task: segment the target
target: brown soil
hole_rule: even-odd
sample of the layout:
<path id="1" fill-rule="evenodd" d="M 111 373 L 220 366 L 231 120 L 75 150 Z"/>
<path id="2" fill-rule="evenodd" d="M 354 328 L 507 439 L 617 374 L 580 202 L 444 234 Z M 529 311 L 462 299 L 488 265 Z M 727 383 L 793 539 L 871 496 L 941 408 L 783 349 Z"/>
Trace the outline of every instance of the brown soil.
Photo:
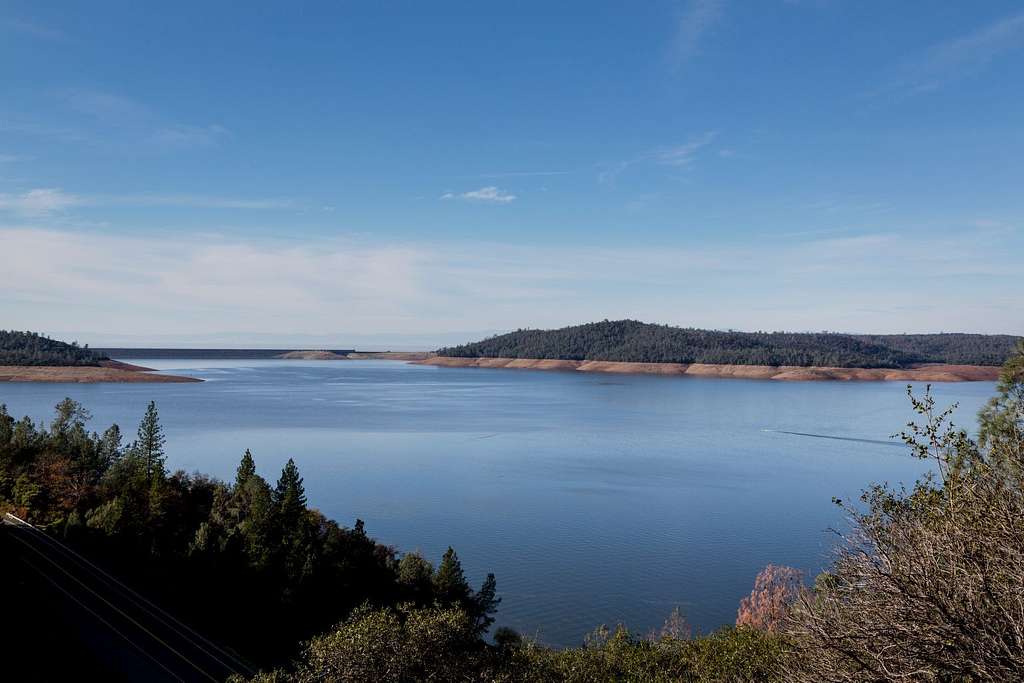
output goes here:
<path id="1" fill-rule="evenodd" d="M 680 375 L 727 378 L 766 379 L 786 381 L 815 381 L 830 380 L 946 382 L 975 381 L 996 381 L 1000 368 L 993 366 L 927 364 L 908 369 L 890 369 L 742 365 L 657 363 L 489 358 L 461 358 L 434 356 L 415 362 L 443 367 L 477 367 L 641 374 Z"/>
<path id="2" fill-rule="evenodd" d="M 155 373 L 146 368 L 116 361 L 102 361 L 100 367 L 92 366 L 0 366 L 0 382 L 90 383 L 111 382 L 119 383 L 168 383 L 201 382 L 196 378 L 161 374 Z"/>

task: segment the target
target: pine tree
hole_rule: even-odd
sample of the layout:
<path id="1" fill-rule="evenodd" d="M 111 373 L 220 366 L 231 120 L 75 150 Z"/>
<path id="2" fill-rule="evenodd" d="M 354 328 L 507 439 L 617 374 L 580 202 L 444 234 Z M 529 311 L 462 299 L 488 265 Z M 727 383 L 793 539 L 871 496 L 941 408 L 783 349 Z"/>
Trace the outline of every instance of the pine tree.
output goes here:
<path id="1" fill-rule="evenodd" d="M 418 597 L 429 602 L 429 597 L 432 592 L 432 583 L 434 570 L 430 562 L 423 557 L 419 552 L 411 552 L 405 554 L 398 563 L 398 578 L 400 583 L 407 587 Z"/>
<path id="2" fill-rule="evenodd" d="M 68 397 L 56 405 L 56 417 L 51 426 L 51 433 L 56 434 L 66 434 L 74 428 L 84 428 L 85 424 L 91 419 L 91 414 L 86 410 L 82 404 Z"/>
<path id="3" fill-rule="evenodd" d="M 282 471 L 280 479 L 278 480 L 274 498 L 284 529 L 286 533 L 295 529 L 306 508 L 306 499 L 303 484 L 303 480 L 293 459 L 289 459 Z"/>
<path id="4" fill-rule="evenodd" d="M 108 468 L 120 459 L 122 452 L 122 437 L 120 429 L 115 423 L 103 433 L 99 446 L 100 459 L 103 464 L 104 468 Z"/>
<path id="5" fill-rule="evenodd" d="M 159 420 L 155 402 L 150 401 L 145 414 L 138 430 L 138 438 L 135 447 L 144 464 L 147 479 L 162 478 L 165 474 L 165 454 L 164 450 L 165 438 Z"/>
<path id="6" fill-rule="evenodd" d="M 439 601 L 450 604 L 455 603 L 465 604 L 470 597 L 471 593 L 458 557 L 453 548 L 449 546 L 442 559 L 434 575 L 433 580 L 435 595 Z"/>
<path id="7" fill-rule="evenodd" d="M 236 471 L 236 480 L 235 485 L 236 489 L 242 488 L 249 479 L 256 474 L 254 460 L 249 449 L 246 450 Z"/>
<path id="8" fill-rule="evenodd" d="M 496 581 L 494 573 L 489 573 L 480 589 L 474 596 L 476 628 L 481 635 L 487 631 L 494 621 L 493 615 L 497 610 L 501 598 L 496 596 Z"/>
<path id="9" fill-rule="evenodd" d="M 997 393 L 979 413 L 979 441 L 984 446 L 992 447 L 1000 443 L 1007 454 L 1014 454 L 1020 460 L 1024 454 L 1022 444 L 1024 440 L 1024 339 L 1018 345 L 1016 352 L 1003 366 L 997 386 Z"/>

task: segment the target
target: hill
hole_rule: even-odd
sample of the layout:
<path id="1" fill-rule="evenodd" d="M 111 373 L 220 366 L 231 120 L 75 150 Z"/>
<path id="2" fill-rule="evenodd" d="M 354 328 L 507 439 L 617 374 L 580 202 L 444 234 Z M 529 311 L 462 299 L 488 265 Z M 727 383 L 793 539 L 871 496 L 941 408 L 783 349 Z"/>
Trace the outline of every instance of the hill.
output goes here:
<path id="1" fill-rule="evenodd" d="M 107 357 L 90 349 L 87 346 L 79 346 L 76 342 L 67 343 L 51 339 L 33 332 L 10 331 L 0 330 L 0 365 L 15 366 L 97 366 Z"/>
<path id="2" fill-rule="evenodd" d="M 1019 337 L 1008 335 L 991 335 L 956 333 L 940 333 L 934 334 L 878 335 L 854 335 L 857 339 L 895 349 L 923 359 L 927 362 L 974 365 L 1001 366 L 1013 353 Z"/>
<path id="3" fill-rule="evenodd" d="M 856 335 L 832 333 L 744 332 L 704 330 L 645 323 L 632 320 L 606 321 L 550 330 L 524 329 L 475 342 L 441 349 L 437 352 L 441 357 L 531 359 L 649 363 L 666 363 L 900 369 L 928 363 L 946 363 L 968 365 L 1000 365 L 1012 354 L 1017 337 L 1005 335 L 942 334 L 918 335 Z"/>

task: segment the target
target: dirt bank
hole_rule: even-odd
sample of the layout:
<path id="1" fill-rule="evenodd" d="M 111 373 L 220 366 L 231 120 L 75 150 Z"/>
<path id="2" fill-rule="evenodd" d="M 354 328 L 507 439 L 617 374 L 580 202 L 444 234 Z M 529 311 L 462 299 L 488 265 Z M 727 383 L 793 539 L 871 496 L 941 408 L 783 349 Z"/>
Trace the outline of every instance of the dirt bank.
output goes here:
<path id="1" fill-rule="evenodd" d="M 679 375 L 728 378 L 763 379 L 787 381 L 851 381 L 904 381 L 927 382 L 995 381 L 999 374 L 999 367 L 984 366 L 927 364 L 908 369 L 843 368 L 821 367 L 657 363 L 489 358 L 460 358 L 436 356 L 415 362 L 420 364 L 448 367 L 476 367 L 640 374 Z"/>
<path id="2" fill-rule="evenodd" d="M 160 374 L 154 373 L 152 369 L 117 361 L 102 361 L 100 366 L 0 366 L 0 382 L 91 383 L 109 382 L 122 383 L 167 383 L 200 382 L 198 378 Z"/>

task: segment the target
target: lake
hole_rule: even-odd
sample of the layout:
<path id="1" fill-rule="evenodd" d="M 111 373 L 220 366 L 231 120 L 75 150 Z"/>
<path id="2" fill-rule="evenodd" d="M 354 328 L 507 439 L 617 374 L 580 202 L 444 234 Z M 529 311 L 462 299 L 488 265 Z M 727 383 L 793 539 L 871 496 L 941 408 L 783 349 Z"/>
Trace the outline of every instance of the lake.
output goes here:
<path id="1" fill-rule="evenodd" d="M 115 421 L 131 436 L 149 400 L 156 400 L 167 435 L 168 467 L 197 470 L 230 480 L 244 448 L 251 448 L 260 473 L 273 483 L 289 456 L 295 459 L 303 475 L 310 504 L 349 527 L 360 517 L 371 535 L 402 550 L 419 549 L 436 563 L 449 544 L 455 547 L 474 586 L 491 570 L 496 574 L 501 602 L 497 622 L 554 645 L 575 645 L 595 626 L 623 622 L 640 633 L 658 627 L 676 605 L 701 632 L 734 621 L 738 601 L 749 592 L 758 571 L 769 563 L 792 565 L 813 575 L 826 565 L 833 540 L 828 529 L 843 523 L 831 497 L 855 498 L 869 481 L 911 482 L 927 468 L 887 438 L 912 417 L 903 383 L 804 383 L 504 370 L 435 368 L 388 361 L 160 360 L 131 359 L 133 363 L 206 379 L 202 384 L 0 384 L 0 399 L 14 415 L 49 419 L 54 405 L 66 395 L 83 403 L 93 414 L 92 429 L 101 430 Z M 976 412 L 994 391 L 991 382 L 934 385 L 939 404 L 960 402 L 956 422 L 973 426 Z"/>

